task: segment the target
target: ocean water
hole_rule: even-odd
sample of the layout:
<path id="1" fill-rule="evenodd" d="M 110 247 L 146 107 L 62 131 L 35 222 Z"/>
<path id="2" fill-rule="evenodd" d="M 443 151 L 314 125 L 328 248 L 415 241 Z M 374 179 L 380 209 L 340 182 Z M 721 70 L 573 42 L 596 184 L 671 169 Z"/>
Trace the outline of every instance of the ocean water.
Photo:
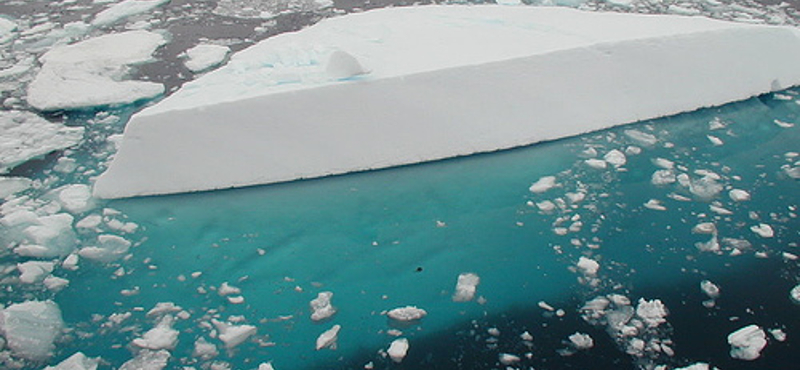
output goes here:
<path id="1" fill-rule="evenodd" d="M 76 271 L 57 266 L 53 275 L 69 279 L 69 286 L 58 292 L 19 283 L 16 263 L 27 260 L 0 249 L 0 304 L 52 299 L 61 307 L 66 329 L 57 339 L 53 358 L 39 362 L 16 362 L 0 345 L 0 368 L 40 369 L 80 351 L 101 359 L 101 369 L 118 368 L 139 352 L 131 343 L 157 324 L 146 312 L 160 302 L 173 302 L 186 312 L 173 325 L 180 333 L 166 369 L 253 369 L 270 360 L 276 369 L 360 369 L 371 363 L 375 369 L 506 369 L 499 359 L 504 352 L 521 358 L 509 367 L 524 369 L 649 369 L 661 364 L 673 368 L 703 361 L 723 369 L 796 369 L 800 360 L 800 305 L 791 302 L 788 292 L 800 282 L 799 162 L 800 158 L 800 88 L 735 103 L 512 150 L 365 173 L 234 190 L 100 202 L 75 220 L 92 213 L 137 224 L 139 229 L 122 235 L 135 244 L 123 259 L 105 264 L 82 259 Z M 311 24 L 329 12 L 288 12 L 269 20 L 244 18 L 232 1 L 221 16 L 213 2 L 176 0 L 162 10 L 137 17 L 171 33 L 171 43 L 157 53 L 158 62 L 137 69 L 134 76 L 161 82 L 172 90 L 191 78 L 176 56 L 202 39 L 223 40 L 236 51 L 262 38 Z M 10 174 L 35 179 L 38 185 L 22 194 L 46 203 L 49 190 L 68 184 L 89 184 L 104 168 L 115 148 L 108 138 L 119 133 L 138 106 L 56 113 L 51 119 L 87 128 L 86 139 L 80 146 L 20 165 Z M 591 1 L 572 5 L 598 10 L 672 13 L 694 11 L 717 18 L 796 25 L 794 8 L 741 1 L 733 3 L 636 1 L 627 6 L 619 2 Z M 635 308 L 639 299 L 662 301 L 669 313 L 661 325 L 624 338 L 583 317 L 586 301 L 611 294 L 625 295 Z M 2 13 L 29 20 L 74 21 L 103 7 L 90 1 L 56 3 L 35 1 L 0 3 Z M 727 335 L 750 323 L 787 333 L 785 342 L 769 334 L 761 358 L 750 362 L 731 358 Z M 256 326 L 258 333 L 229 351 L 222 347 L 210 319 Z M 322 291 L 332 291 L 336 315 L 319 323 L 311 320 L 309 302 Z M 453 302 L 457 277 L 464 272 L 481 276 L 474 300 Z M 394 323 L 382 313 L 409 304 L 425 309 L 428 315 L 415 323 Z M 409 340 L 410 348 L 402 363 L 393 363 L 384 353 L 397 334 Z M 626 153 L 626 164 L 595 169 L 585 162 L 614 150 Z M 315 350 L 316 337 L 334 325 L 342 325 L 336 349 Z M 684 174 L 690 185 L 652 183 L 653 173 L 672 162 L 672 176 Z M 218 347 L 219 356 L 204 360 L 193 354 L 194 342 L 201 336 Z M 666 344 L 674 353 L 651 348 L 635 354 L 628 354 L 633 339 Z M 94 245 L 99 233 L 120 233 L 103 224 L 104 232 L 78 230 L 79 247 Z M 216 292 L 224 282 L 239 288 L 244 301 L 236 304 Z M 567 337 L 577 332 L 592 336 L 594 347 L 577 351 Z M 543 176 L 554 176 L 558 186 L 540 194 L 528 188 Z M 712 308 L 699 286 L 706 279 L 722 290 Z M 383 2 L 339 1 L 335 7 L 347 10 L 387 5 Z M 79 168 L 66 174 L 53 170 L 60 157 L 75 158 Z M 598 262 L 597 274 L 586 273 L 576 266 L 582 256 Z M 692 232 L 696 224 L 713 222 L 717 236 Z M 25 75 L 13 89 L 4 89 L 4 97 L 23 97 Z M 728 194 L 731 189 L 747 190 L 752 199 L 734 202 Z M 764 238 L 750 229 L 762 223 L 770 226 L 775 235 Z M 28 55 L 24 45 L 10 53 L 17 59 Z M 527 331 L 534 340 L 519 337 Z"/>
<path id="2" fill-rule="evenodd" d="M 798 160 L 787 152 L 800 151 L 800 125 L 784 129 L 773 122 L 796 122 L 800 108 L 796 89 L 723 106 L 513 150 L 385 170 L 235 190 L 112 201 L 105 204 L 141 226 L 129 239 L 136 241 L 128 259 L 109 264 L 82 262 L 79 270 L 60 272 L 71 284 L 55 296 L 71 331 L 59 341 L 56 360 L 80 350 L 115 367 L 131 358 L 130 342 L 155 325 L 145 314 L 158 302 L 174 302 L 192 315 L 174 325 L 181 332 L 169 368 L 210 366 L 213 361 L 223 361 L 236 369 L 254 368 L 269 360 L 278 369 L 359 368 L 372 361 L 375 368 L 500 369 L 499 353 L 521 355 L 520 368 L 553 369 L 602 369 L 643 368 L 659 364 L 678 366 L 702 360 L 724 369 L 791 369 L 800 359 L 797 349 L 800 307 L 788 298 L 800 278 L 798 264 L 789 254 L 800 255 L 800 223 L 795 212 L 800 199 L 800 184 L 781 168 Z M 670 314 L 652 335 L 673 340 L 674 357 L 661 353 L 631 356 L 605 330 L 582 319 L 580 309 L 588 299 L 616 292 L 632 299 L 661 299 Z M 730 359 L 727 334 L 750 324 L 781 329 L 789 335 L 784 343 L 771 338 L 762 358 L 752 362 Z M 698 170 L 714 171 L 721 191 L 704 199 L 679 184 L 652 185 L 656 157 L 674 161 L 677 173 L 686 173 L 699 182 Z M 227 352 L 205 324 L 213 317 L 256 325 L 258 334 Z M 691 232 L 699 222 L 713 222 L 722 238 L 747 239 L 753 246 L 734 257 L 723 242 L 720 252 L 701 251 L 695 244 L 711 238 Z M 309 302 L 321 291 L 332 291 L 337 314 L 322 323 L 310 320 Z M 480 275 L 476 301 L 452 302 L 457 276 L 467 271 Z M 625 166 L 596 169 L 585 164 L 590 146 L 601 156 L 612 149 L 629 152 Z M 399 329 L 411 345 L 406 359 L 398 365 L 378 353 L 392 342 L 389 329 Z M 409 304 L 425 309 L 429 314 L 417 323 L 399 326 L 380 313 Z M 214 360 L 202 361 L 192 356 L 193 343 L 200 335 L 219 345 L 221 354 Z M 560 354 L 573 332 L 588 333 L 596 347 L 567 356 Z M 335 324 L 341 325 L 337 350 L 314 350 L 316 337 Z M 546 213 L 530 203 L 561 199 L 577 191 L 585 194 L 584 199 Z M 714 308 L 704 308 L 700 281 L 709 279 L 722 288 Z M 234 304 L 214 291 L 224 282 L 240 288 L 244 303 Z M 587 277 L 574 267 L 582 255 L 600 262 L 597 277 Z M 559 186 L 537 195 L 527 188 L 541 176 L 555 176 Z M 770 224 L 776 235 L 763 239 L 749 228 L 760 223 Z M 747 190 L 753 199 L 737 203 L 727 196 L 730 188 Z M 627 135 L 632 131 L 652 134 L 658 141 L 649 146 Z M 133 315 L 116 327 L 106 322 L 108 315 L 129 312 Z M 562 236 L 555 232 L 579 219 L 583 226 Z M 561 317 L 536 305 L 542 300 L 564 313 Z M 666 210 L 652 210 L 643 205 L 658 198 Z M 730 210 L 729 216 L 712 212 L 710 204 Z M 525 330 L 535 337 L 531 344 L 518 337 Z M 716 146 L 707 136 L 716 136 L 725 143 Z M 499 329 L 500 336 L 489 335 L 489 328 Z"/>

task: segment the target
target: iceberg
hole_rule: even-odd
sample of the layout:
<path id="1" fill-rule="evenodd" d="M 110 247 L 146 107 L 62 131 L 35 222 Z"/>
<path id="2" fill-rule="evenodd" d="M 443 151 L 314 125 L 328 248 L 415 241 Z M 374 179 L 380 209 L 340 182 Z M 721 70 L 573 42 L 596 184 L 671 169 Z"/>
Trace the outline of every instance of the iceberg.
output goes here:
<path id="1" fill-rule="evenodd" d="M 735 23 L 696 17 L 587 12 L 563 8 L 483 6 L 420 6 L 376 10 L 327 19 L 306 29 L 269 38 L 232 56 L 227 65 L 183 86 L 179 91 L 135 115 L 126 127 L 119 152 L 93 189 L 96 197 L 113 198 L 211 190 L 292 181 L 423 162 L 512 148 L 589 132 L 614 126 L 729 103 L 800 84 L 800 34 L 795 28 Z M 656 137 L 641 139 L 646 143 L 655 143 Z"/>

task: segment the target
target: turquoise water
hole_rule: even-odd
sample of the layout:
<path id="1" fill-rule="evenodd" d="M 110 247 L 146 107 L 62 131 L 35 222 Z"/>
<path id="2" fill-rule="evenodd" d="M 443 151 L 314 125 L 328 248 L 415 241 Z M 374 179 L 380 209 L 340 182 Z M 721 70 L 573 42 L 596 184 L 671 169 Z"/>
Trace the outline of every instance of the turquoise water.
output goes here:
<path id="1" fill-rule="evenodd" d="M 235 369 L 255 369 L 260 362 L 272 361 L 276 369 L 361 368 L 370 361 L 377 368 L 499 369 L 498 354 L 511 353 L 524 357 L 519 366 L 541 369 L 614 369 L 710 362 L 724 369 L 791 368 L 800 358 L 797 349 L 800 307 L 789 300 L 788 292 L 800 280 L 800 266 L 781 253 L 800 254 L 800 224 L 793 209 L 800 203 L 800 185 L 780 167 L 791 163 L 784 153 L 800 150 L 800 126 L 781 128 L 772 121 L 796 122 L 800 109 L 791 90 L 780 95 L 768 95 L 743 102 L 508 151 L 352 175 L 235 190 L 113 201 L 100 206 L 116 209 L 141 227 L 127 238 L 136 243 L 127 259 L 105 265 L 82 260 L 79 271 L 56 270 L 54 274 L 70 279 L 70 286 L 56 294 L 39 291 L 5 293 L 7 303 L 26 297 L 52 298 L 60 305 L 69 332 L 60 339 L 53 363 L 78 351 L 103 358 L 107 367 L 117 367 L 132 357 L 131 341 L 155 325 L 145 314 L 158 302 L 174 302 L 192 315 L 174 324 L 181 333 L 168 368 L 208 368 L 213 361 L 223 361 Z M 675 355 L 654 354 L 639 358 L 627 355 L 603 329 L 585 322 L 578 311 L 588 299 L 608 293 L 622 293 L 632 300 L 660 298 L 671 313 L 654 336 L 673 339 Z M 655 158 L 669 159 L 697 180 L 694 170 L 710 170 L 720 176 L 719 184 L 749 191 L 751 201 L 733 202 L 725 190 L 711 199 L 700 199 L 678 184 L 656 186 L 650 183 Z M 726 334 L 751 323 L 784 330 L 789 336 L 785 343 L 771 339 L 761 359 L 750 363 L 729 358 Z M 214 317 L 224 320 L 231 318 L 257 327 L 258 334 L 228 352 L 203 323 Z M 713 220 L 721 238 L 747 239 L 753 247 L 734 257 L 724 244 L 720 253 L 699 251 L 695 243 L 708 241 L 710 236 L 691 233 L 693 225 Z M 586 147 L 594 147 L 600 156 L 612 149 L 631 152 L 631 145 L 641 149 L 641 154 L 629 154 L 622 170 L 591 168 L 584 163 Z M 332 291 L 337 314 L 321 323 L 311 321 L 309 303 L 320 291 Z M 429 314 L 419 322 L 404 326 L 392 323 L 380 312 L 409 304 L 424 308 Z M 397 365 L 377 353 L 391 344 L 390 328 L 401 330 L 410 343 L 408 357 Z M 466 271 L 481 276 L 475 301 L 452 302 L 457 276 Z M 557 353 L 575 331 L 591 334 L 596 347 L 567 357 Z M 587 195 L 580 203 L 547 213 L 531 205 L 581 190 Z M 203 361 L 192 357 L 193 342 L 202 335 L 221 350 L 216 360 Z M 336 350 L 314 350 L 316 337 L 336 323 L 342 326 Z M 712 279 L 723 291 L 714 308 L 703 307 L 699 281 Z M 601 264 L 596 279 L 582 279 L 574 267 L 580 256 L 588 256 Z M 104 142 L 97 139 L 72 154 L 82 162 L 97 166 L 105 159 L 91 156 Z M 213 291 L 225 281 L 241 289 L 244 303 L 234 304 Z M 560 186 L 538 195 L 527 190 L 538 178 L 554 174 Z M 21 174 L 45 177 L 52 158 L 17 170 Z M 564 236 L 553 232 L 558 218 L 571 218 L 559 226 L 570 226 L 579 214 L 583 227 Z M 656 135 L 656 145 L 644 145 L 625 134 L 632 129 Z M 771 225 L 776 236 L 762 239 L 749 228 L 762 222 Z M 133 312 L 120 326 L 102 326 L 110 314 Z M 122 123 L 91 128 L 98 138 L 119 131 Z M 542 300 L 563 311 L 562 318 L 537 306 Z M 659 199 L 666 212 L 643 207 L 649 199 Z M 66 183 L 89 179 L 87 175 L 69 175 L 57 180 Z M 720 215 L 708 210 L 713 201 L 733 214 Z M 68 117 L 74 125 L 91 117 L 89 113 Z M 518 336 L 527 329 L 535 339 L 526 345 Z M 715 146 L 706 135 L 718 136 L 725 144 Z M 722 122 L 725 128 L 710 131 L 711 121 Z M 493 340 L 487 329 L 499 328 L 501 335 Z M 683 195 L 687 200 L 673 200 L 668 194 Z"/>

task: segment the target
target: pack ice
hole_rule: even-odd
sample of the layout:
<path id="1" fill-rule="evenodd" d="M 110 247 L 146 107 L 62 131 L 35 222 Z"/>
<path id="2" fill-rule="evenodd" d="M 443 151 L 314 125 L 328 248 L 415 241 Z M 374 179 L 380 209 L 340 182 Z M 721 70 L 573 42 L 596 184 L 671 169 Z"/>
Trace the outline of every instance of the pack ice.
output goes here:
<path id="1" fill-rule="evenodd" d="M 120 151 L 94 187 L 96 197 L 110 198 L 207 190 L 289 181 L 395 166 L 510 148 L 739 100 L 800 84 L 800 38 L 793 28 L 734 23 L 695 17 L 585 12 L 566 8 L 486 6 L 426 6 L 382 9 L 328 19 L 306 29 L 270 38 L 233 56 L 225 66 L 183 86 L 178 92 L 134 116 L 126 128 Z"/>

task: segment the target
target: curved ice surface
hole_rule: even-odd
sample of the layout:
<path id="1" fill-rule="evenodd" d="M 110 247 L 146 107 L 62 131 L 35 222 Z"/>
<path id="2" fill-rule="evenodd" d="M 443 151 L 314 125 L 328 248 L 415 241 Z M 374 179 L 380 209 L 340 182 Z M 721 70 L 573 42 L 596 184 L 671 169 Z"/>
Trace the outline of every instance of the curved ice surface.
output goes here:
<path id="1" fill-rule="evenodd" d="M 98 179 L 94 195 L 109 198 L 217 189 L 287 181 L 389 167 L 515 147 L 743 99 L 800 83 L 800 39 L 795 29 L 732 23 L 697 17 L 662 16 L 583 12 L 571 9 L 482 6 L 429 6 L 375 10 L 326 20 L 303 31 L 275 36 L 233 56 L 226 66 L 186 85 L 176 94 L 134 116 L 127 127 L 121 148 L 107 172 Z M 347 78 L 327 73 L 330 57 L 339 50 L 353 57 L 366 73 Z"/>

